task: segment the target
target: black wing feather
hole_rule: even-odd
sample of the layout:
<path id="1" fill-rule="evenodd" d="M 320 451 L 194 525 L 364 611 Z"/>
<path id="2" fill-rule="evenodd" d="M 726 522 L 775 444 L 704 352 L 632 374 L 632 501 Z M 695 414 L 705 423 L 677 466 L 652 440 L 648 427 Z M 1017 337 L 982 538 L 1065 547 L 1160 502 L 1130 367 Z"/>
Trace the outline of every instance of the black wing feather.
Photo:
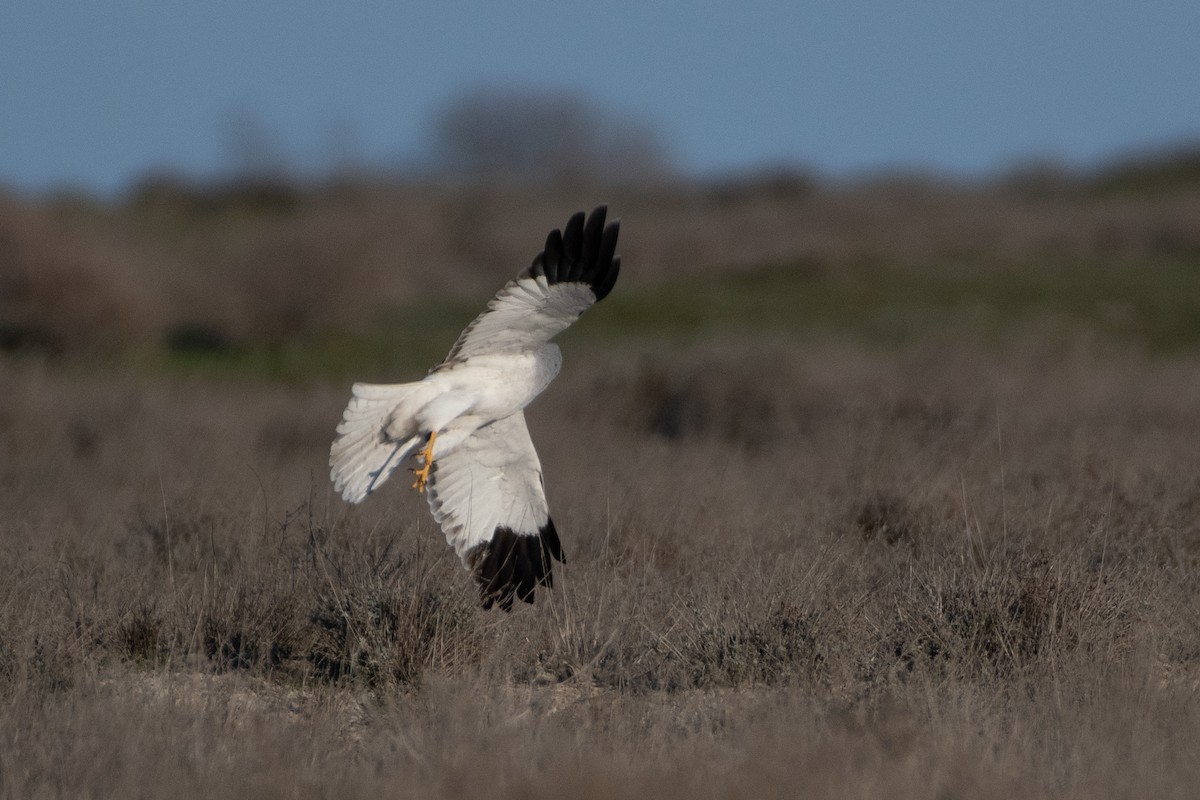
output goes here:
<path id="1" fill-rule="evenodd" d="M 563 235 L 564 249 L 564 254 L 572 266 L 572 274 L 566 279 L 573 280 L 578 280 L 578 272 L 575 268 L 581 264 L 583 248 L 583 234 L 585 219 L 585 214 L 581 211 L 572 215 L 564 229 Z"/>
<path id="2" fill-rule="evenodd" d="M 543 262 L 547 281 L 551 284 L 557 283 L 559 279 L 559 274 L 563 258 L 563 243 L 562 234 L 558 229 L 554 229 L 548 234 L 543 254 Z"/>
<path id="3" fill-rule="evenodd" d="M 467 557 L 480 591 L 481 606 L 486 610 L 497 604 L 505 611 L 511 610 L 515 598 L 527 603 L 534 603 L 536 586 L 553 587 L 552 564 L 554 560 L 565 563 L 560 540 L 552 519 L 548 518 L 537 534 L 517 533 L 504 526 L 498 527 L 489 542 L 477 546 Z"/>
<path id="4" fill-rule="evenodd" d="M 597 284 L 593 285 L 593 289 L 596 294 L 598 300 L 608 295 L 614 286 L 619 273 L 620 263 L 620 256 L 617 256 L 612 259 L 610 268 L 607 273 Z"/>
<path id="5" fill-rule="evenodd" d="M 619 258 L 615 257 L 620 221 L 614 220 L 606 226 L 607 205 L 599 205 L 586 218 L 582 211 L 572 215 L 563 231 L 554 229 L 547 238 L 545 248 L 534 260 L 528 272 L 534 277 L 545 276 L 548 283 L 577 282 L 588 283 L 599 302 L 609 293 L 615 284 L 619 267 Z"/>

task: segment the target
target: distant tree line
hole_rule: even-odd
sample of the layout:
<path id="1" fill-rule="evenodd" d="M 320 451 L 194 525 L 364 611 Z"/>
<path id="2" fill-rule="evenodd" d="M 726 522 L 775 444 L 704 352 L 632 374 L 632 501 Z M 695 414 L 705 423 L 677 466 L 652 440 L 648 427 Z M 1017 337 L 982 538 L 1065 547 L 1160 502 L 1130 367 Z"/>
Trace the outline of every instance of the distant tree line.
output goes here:
<path id="1" fill-rule="evenodd" d="M 670 160 L 658 130 L 647 121 L 609 111 L 583 95 L 568 91 L 483 87 L 467 91 L 450 101 L 435 118 L 433 155 L 435 168 L 444 173 L 490 178 L 559 179 L 598 177 L 621 179 L 644 179 L 664 176 L 670 172 Z"/>
<path id="2" fill-rule="evenodd" d="M 320 151 L 307 159 L 300 157 L 280 131 L 245 107 L 233 108 L 222 124 L 222 138 L 227 160 L 227 177 L 238 183 L 288 183 L 306 175 L 324 177 L 395 171 L 399 174 L 419 174 L 440 177 L 539 181 L 589 178 L 655 180 L 672 172 L 667 149 L 657 128 L 645 119 L 611 109 L 575 91 L 490 87 L 468 89 L 450 99 L 431 116 L 423 154 L 392 164 L 379 164 L 361 148 L 351 122 L 342 120 L 325 133 Z"/>

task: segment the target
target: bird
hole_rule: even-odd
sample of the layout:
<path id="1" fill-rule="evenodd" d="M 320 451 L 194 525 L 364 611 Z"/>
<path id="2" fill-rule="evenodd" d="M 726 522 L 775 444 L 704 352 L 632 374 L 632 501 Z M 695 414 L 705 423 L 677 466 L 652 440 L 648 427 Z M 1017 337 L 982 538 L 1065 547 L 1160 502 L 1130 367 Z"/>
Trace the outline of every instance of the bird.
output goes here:
<path id="1" fill-rule="evenodd" d="M 552 229 L 532 263 L 501 288 L 482 313 L 464 329 L 444 360 L 419 381 L 399 384 L 355 383 L 330 449 L 330 476 L 335 490 L 349 503 L 361 503 L 408 461 L 418 463 L 412 488 L 426 496 L 432 515 L 477 585 L 482 608 L 512 610 L 514 599 L 533 604 L 537 586 L 553 587 L 552 562 L 565 563 L 564 551 L 546 500 L 543 471 L 525 420 L 524 408 L 546 389 L 562 368 L 561 350 L 551 340 L 612 291 L 620 271 L 620 256 L 616 254 L 620 219 L 606 223 L 607 205 L 600 205 L 587 215 L 580 211 L 571 216 L 563 229 Z"/>

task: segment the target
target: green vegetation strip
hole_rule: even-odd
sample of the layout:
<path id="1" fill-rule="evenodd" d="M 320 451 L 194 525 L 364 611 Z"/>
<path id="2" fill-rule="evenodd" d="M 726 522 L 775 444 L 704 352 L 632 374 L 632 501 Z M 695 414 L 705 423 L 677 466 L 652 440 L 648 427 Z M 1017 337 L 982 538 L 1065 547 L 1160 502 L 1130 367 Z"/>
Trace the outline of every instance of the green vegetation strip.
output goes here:
<path id="1" fill-rule="evenodd" d="M 764 328 L 799 335 L 830 331 L 868 340 L 905 342 L 942 329 L 957 329 L 993 338 L 1018 333 L 1033 323 L 1063 323 L 1109 337 L 1130 340 L 1160 351 L 1200 346 L 1200 262 L 1163 261 L 1152 263 L 1094 264 L 1041 264 L 1019 267 L 972 264 L 947 264 L 907 266 L 861 264 L 822 268 L 795 263 L 702 281 L 681 282 L 614 297 L 613 303 L 580 326 L 580 335 L 705 333 L 722 329 L 751 330 Z"/>
<path id="2" fill-rule="evenodd" d="M 1200 261 L 1164 260 L 1132 263 L 1044 263 L 1016 266 L 972 262 L 906 265 L 870 262 L 824 266 L 795 262 L 703 278 L 693 277 L 614 293 L 596 312 L 588 314 L 562 337 L 569 344 L 656 340 L 691 342 L 727 333 L 742 334 L 763 331 L 799 338 L 838 335 L 881 346 L 906 343 L 947 330 L 991 342 L 1042 330 L 1128 341 L 1158 354 L 1200 347 Z M 385 380 L 421 372 L 442 359 L 462 329 L 485 304 L 480 302 L 424 303 L 382 314 L 360 332 L 329 334 L 297 340 L 282 346 L 245 346 L 210 352 L 171 352 L 161 361 L 164 368 L 285 378 L 354 376 L 366 380 Z"/>

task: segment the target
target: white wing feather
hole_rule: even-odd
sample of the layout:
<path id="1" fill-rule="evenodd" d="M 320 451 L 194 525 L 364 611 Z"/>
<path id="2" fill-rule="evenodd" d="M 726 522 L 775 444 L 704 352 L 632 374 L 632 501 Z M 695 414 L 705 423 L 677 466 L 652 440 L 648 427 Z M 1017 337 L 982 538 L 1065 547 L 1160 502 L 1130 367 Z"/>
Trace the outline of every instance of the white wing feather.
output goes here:
<path id="1" fill-rule="evenodd" d="M 446 364 L 476 355 L 521 352 L 537 348 L 567 328 L 597 301 L 589 284 L 578 282 L 549 284 L 544 274 L 536 277 L 524 275 L 507 283 L 488 304 L 488 308 L 467 326 L 449 353 Z"/>
<path id="2" fill-rule="evenodd" d="M 466 556 L 476 546 L 490 542 L 497 527 L 505 527 L 517 534 L 535 535 L 548 521 L 548 508 L 544 492 L 541 467 L 522 412 L 518 411 L 477 430 L 447 455 L 440 457 L 435 453 L 434 467 L 427 488 L 428 499 L 433 516 L 442 528 L 449 542 L 467 565 Z"/>

